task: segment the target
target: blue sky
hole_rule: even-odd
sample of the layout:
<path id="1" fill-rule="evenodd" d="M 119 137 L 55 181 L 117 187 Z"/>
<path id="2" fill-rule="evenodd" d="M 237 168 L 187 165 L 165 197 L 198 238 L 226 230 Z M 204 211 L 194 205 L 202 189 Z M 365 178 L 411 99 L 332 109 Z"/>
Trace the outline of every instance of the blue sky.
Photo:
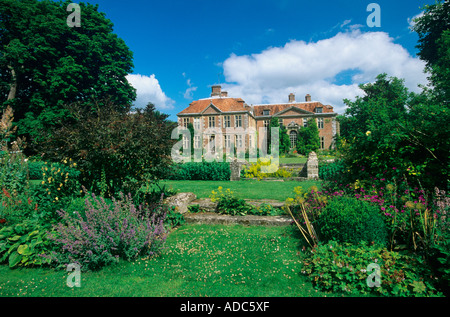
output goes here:
<path id="1" fill-rule="evenodd" d="M 230 96 L 243 98 L 248 104 L 286 102 L 290 92 L 295 93 L 297 100 L 302 100 L 309 92 L 314 100 L 333 105 L 338 113 L 344 112 L 343 98 L 352 99 L 360 93 L 358 84 L 373 81 L 376 75 L 382 72 L 405 79 L 406 85 L 412 90 L 417 89 L 417 84 L 426 84 L 426 76 L 423 72 L 423 63 L 416 56 L 417 35 L 409 30 L 412 18 L 421 12 L 420 8 L 435 0 L 392 0 L 388 1 L 342 0 L 303 1 L 297 0 L 229 0 L 225 1 L 183 0 L 146 1 L 142 0 L 86 0 L 98 6 L 114 24 L 114 32 L 123 39 L 134 54 L 134 70 L 128 79 L 138 91 L 137 107 L 151 101 L 163 112 L 171 115 L 172 120 L 176 120 L 176 115 L 194 100 L 210 96 L 211 85 L 220 83 Z M 380 8 L 381 27 L 371 27 L 367 26 L 367 6 L 371 3 L 377 3 Z"/>

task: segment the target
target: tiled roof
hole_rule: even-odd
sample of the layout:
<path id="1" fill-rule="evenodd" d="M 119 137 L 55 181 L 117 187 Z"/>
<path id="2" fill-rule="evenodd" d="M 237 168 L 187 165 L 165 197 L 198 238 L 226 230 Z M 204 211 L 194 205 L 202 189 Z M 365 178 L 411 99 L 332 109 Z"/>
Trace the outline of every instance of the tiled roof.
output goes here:
<path id="1" fill-rule="evenodd" d="M 177 115 L 188 114 L 196 114 L 200 113 L 206 109 L 212 104 L 216 107 L 222 112 L 237 111 L 247 111 L 251 109 L 247 106 L 246 107 L 244 100 L 240 98 L 207 98 L 192 102 L 189 106 Z"/>
<path id="2" fill-rule="evenodd" d="M 297 103 L 293 103 L 277 104 L 257 105 L 253 105 L 253 108 L 255 117 L 261 116 L 265 115 L 263 113 L 264 110 L 270 110 L 270 116 L 271 116 L 289 108 L 294 107 L 305 110 L 314 114 L 316 107 L 323 107 L 323 113 L 332 113 L 333 109 L 331 106 L 325 105 L 319 102 L 313 102 Z"/>

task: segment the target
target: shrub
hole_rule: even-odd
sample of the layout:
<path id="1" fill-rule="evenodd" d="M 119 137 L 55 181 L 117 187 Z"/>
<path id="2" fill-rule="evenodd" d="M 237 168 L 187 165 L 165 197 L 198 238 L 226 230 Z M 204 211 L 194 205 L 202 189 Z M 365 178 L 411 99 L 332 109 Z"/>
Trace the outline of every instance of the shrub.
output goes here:
<path id="1" fill-rule="evenodd" d="M 69 159 L 63 159 L 61 163 L 54 163 L 44 162 L 41 171 L 41 182 L 38 186 L 34 186 L 30 191 L 31 194 L 34 200 L 39 206 L 35 216 L 44 221 L 51 221 L 57 219 L 58 215 L 56 211 L 69 205 L 72 199 L 81 196 L 82 188 L 79 181 L 80 173 L 76 168 L 76 163 Z"/>
<path id="2" fill-rule="evenodd" d="M 410 255 L 406 255 L 391 251 L 377 245 L 364 243 L 357 244 L 341 243 L 330 241 L 318 245 L 303 262 L 302 272 L 310 277 L 317 288 L 323 291 L 338 292 L 355 295 L 368 294 L 384 296 L 431 296 L 442 295 L 437 293 L 432 280 L 430 271 L 421 258 Z M 366 270 L 372 262 L 380 266 L 380 286 L 369 287 L 368 278 L 372 280 L 371 272 Z"/>
<path id="3" fill-rule="evenodd" d="M 137 109 L 134 113 L 129 109 L 119 111 L 117 106 L 110 102 L 105 102 L 105 105 L 93 104 L 91 109 L 75 104 L 66 108 L 70 113 L 70 122 L 62 126 L 57 126 L 55 131 L 51 131 L 48 141 L 39 144 L 40 152 L 45 153 L 45 157 L 60 161 L 68 157 L 73 159 L 81 173 L 80 178 L 81 184 L 91 191 L 106 197 L 113 197 L 120 192 L 134 193 L 145 184 L 165 177 L 172 162 L 170 155 L 172 146 L 175 141 L 171 139 L 171 131 L 173 126 L 167 119 L 168 115 L 162 114 L 155 109 L 154 105 L 150 104 L 144 109 Z"/>
<path id="4" fill-rule="evenodd" d="M 262 216 L 275 216 L 284 214 L 283 210 L 279 208 L 277 208 L 271 205 L 266 203 L 262 203 L 259 207 L 254 208 L 248 212 L 250 213 L 250 214 Z"/>
<path id="5" fill-rule="evenodd" d="M 286 203 L 284 209 L 292 218 L 295 224 L 300 231 L 306 241 L 311 247 L 315 247 L 319 243 L 319 238 L 315 229 L 314 224 L 322 207 L 326 204 L 326 197 L 319 195 L 318 188 L 315 186 L 311 186 L 305 193 L 300 185 L 294 188 L 295 197 L 286 199 Z"/>
<path id="6" fill-rule="evenodd" d="M 34 199 L 28 192 L 24 192 L 16 193 L 17 192 L 10 193 L 7 189 L 3 188 L 0 193 L 0 226 L 11 225 L 21 222 L 29 218 L 33 217 L 38 209 L 38 205 Z"/>
<path id="7" fill-rule="evenodd" d="M 320 239 L 323 241 L 334 240 L 341 242 L 358 243 L 362 241 L 375 242 L 386 246 L 388 239 L 388 234 L 385 223 L 378 207 L 367 202 L 359 200 L 355 198 L 343 196 L 338 196 L 333 198 L 321 212 L 318 217 L 317 221 L 317 225 L 319 232 Z"/>
<path id="8" fill-rule="evenodd" d="M 435 191 L 434 204 L 436 208 L 436 233 L 437 237 L 433 242 L 431 249 L 432 257 L 432 263 L 439 275 L 439 279 L 441 282 L 441 286 L 445 291 L 447 295 L 450 294 L 450 221 L 448 215 L 450 211 L 450 195 L 443 190 L 436 188 Z"/>
<path id="9" fill-rule="evenodd" d="M 42 170 L 45 166 L 46 165 L 44 161 L 28 161 L 28 167 L 29 179 L 32 180 L 41 180 L 42 178 Z"/>
<path id="10" fill-rule="evenodd" d="M 112 199 L 112 204 L 108 204 L 103 198 L 98 198 L 92 193 L 93 203 L 87 198 L 84 218 L 78 211 L 75 216 L 69 214 L 65 211 L 60 211 L 61 221 L 54 226 L 50 238 L 59 248 L 52 257 L 59 266 L 75 263 L 79 264 L 83 270 L 95 270 L 116 262 L 120 259 L 130 260 L 140 256 L 150 256 L 160 251 L 165 241 L 166 233 L 164 222 L 167 212 L 164 205 L 152 206 L 135 206 L 130 196 L 121 195 L 119 199 Z"/>
<path id="11" fill-rule="evenodd" d="M 345 172 L 346 167 L 345 163 L 341 160 L 337 160 L 332 162 L 327 162 L 319 161 L 319 178 L 325 181 L 333 181 L 335 180 Z"/>
<path id="12" fill-rule="evenodd" d="M 179 164 L 175 164 L 172 168 L 171 173 L 167 178 L 174 180 L 205 180 L 222 181 L 226 181 L 230 180 L 230 166 L 229 162 L 220 162 L 214 161 L 210 162 L 206 161 L 200 162 L 190 162 Z"/>
<path id="13" fill-rule="evenodd" d="M 21 223 L 5 227 L 0 230 L 0 263 L 8 263 L 9 267 L 14 268 L 20 266 L 36 266 L 50 264 L 51 260 L 44 255 L 48 254 L 52 248 L 52 244 L 47 235 L 47 228 L 35 221 L 30 220 L 26 220 Z"/>
<path id="14" fill-rule="evenodd" d="M 258 158 L 257 162 L 246 165 L 241 172 L 242 176 L 245 178 L 256 178 L 259 180 L 270 177 L 279 178 L 288 178 L 293 176 L 294 169 L 290 169 L 278 167 L 276 171 L 268 173 L 263 172 L 264 168 L 271 170 L 276 165 L 272 165 L 271 160 L 266 159 L 262 160 Z"/>
<path id="15" fill-rule="evenodd" d="M 8 106 L 3 113 L 0 122 L 0 185 L 1 189 L 5 189 L 12 194 L 18 194 L 28 187 L 28 178 L 27 180 L 28 167 L 27 160 L 22 153 L 23 150 L 26 146 L 24 139 L 18 138 L 14 141 L 10 142 L 15 132 L 17 127 L 12 125 L 14 120 L 12 108 Z"/>
<path id="16" fill-rule="evenodd" d="M 224 214 L 233 215 L 231 216 L 239 215 L 243 216 L 253 212 L 254 207 L 246 202 L 246 200 L 235 197 L 230 189 L 222 190 L 224 189 L 220 186 L 217 191 L 213 190 L 210 197 L 212 202 L 217 202 L 217 211 Z"/>

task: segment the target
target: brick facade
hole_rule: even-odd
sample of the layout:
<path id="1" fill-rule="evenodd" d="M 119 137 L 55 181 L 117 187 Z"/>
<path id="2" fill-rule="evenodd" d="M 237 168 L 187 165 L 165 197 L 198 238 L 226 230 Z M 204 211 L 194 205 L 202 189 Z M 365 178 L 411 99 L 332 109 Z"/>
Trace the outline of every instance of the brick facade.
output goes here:
<path id="1" fill-rule="evenodd" d="M 339 132 L 339 125 L 336 119 L 337 113 L 333 112 L 333 107 L 312 100 L 310 95 L 305 95 L 305 102 L 296 102 L 294 93 L 288 96 L 289 103 L 258 105 L 249 106 L 241 98 L 230 98 L 226 92 L 221 91 L 221 86 L 212 86 L 212 93 L 210 98 L 201 99 L 193 102 L 185 109 L 177 114 L 179 126 L 187 127 L 188 122 L 193 124 L 197 136 L 202 136 L 201 144 L 205 149 L 213 143 L 217 146 L 223 145 L 225 152 L 229 145 L 247 149 L 256 146 L 257 141 L 260 147 L 261 140 L 256 140 L 258 130 L 268 125 L 273 117 L 278 118 L 280 123 L 286 127 L 291 140 L 297 140 L 295 136 L 308 120 L 315 119 L 318 126 L 322 149 L 330 149 L 334 147 L 334 138 Z M 215 139 L 216 135 L 221 136 L 220 140 Z"/>

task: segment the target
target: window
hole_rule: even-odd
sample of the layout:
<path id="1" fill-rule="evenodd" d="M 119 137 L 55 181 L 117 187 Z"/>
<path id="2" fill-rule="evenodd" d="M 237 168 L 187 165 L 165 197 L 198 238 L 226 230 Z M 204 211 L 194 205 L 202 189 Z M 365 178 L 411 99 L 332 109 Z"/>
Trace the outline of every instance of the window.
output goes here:
<path id="1" fill-rule="evenodd" d="M 263 115 L 266 116 L 270 115 L 270 110 L 263 110 Z"/>
<path id="2" fill-rule="evenodd" d="M 190 144 L 190 138 L 184 135 L 183 136 L 183 149 L 188 149 Z"/>
<path id="3" fill-rule="evenodd" d="M 242 127 L 242 115 L 235 115 L 235 127 Z"/>
<path id="4" fill-rule="evenodd" d="M 242 135 L 236 135 L 236 148 L 242 148 L 243 146 L 243 140 Z"/>
<path id="5" fill-rule="evenodd" d="M 224 128 L 228 128 L 231 127 L 231 116 L 227 115 L 225 116 L 224 117 Z"/>
<path id="6" fill-rule="evenodd" d="M 211 154 L 215 154 L 215 137 L 213 134 L 210 138 L 209 145 L 209 147 Z"/>
<path id="7" fill-rule="evenodd" d="M 325 149 L 325 146 L 324 137 L 320 137 L 320 149 Z"/>
<path id="8" fill-rule="evenodd" d="M 321 107 L 316 107 L 315 110 L 316 113 L 323 113 L 323 108 Z"/>
<path id="9" fill-rule="evenodd" d="M 201 137 L 199 135 L 195 135 L 194 138 L 194 149 L 200 149 L 201 147 Z"/>
<path id="10" fill-rule="evenodd" d="M 194 129 L 196 130 L 200 130 L 200 124 L 201 126 L 200 122 L 200 118 L 196 117 L 198 118 L 194 118 Z"/>
<path id="11" fill-rule="evenodd" d="M 270 121 L 268 120 L 264 120 L 264 127 L 269 127 L 270 123 Z"/>
<path id="12" fill-rule="evenodd" d="M 296 147 L 297 139 L 297 132 L 295 131 L 291 131 L 289 135 L 290 137 L 291 149 Z"/>
<path id="13" fill-rule="evenodd" d="M 212 116 L 210 117 L 209 118 L 209 127 L 211 128 L 215 127 L 215 118 L 216 117 Z"/>
<path id="14" fill-rule="evenodd" d="M 307 119 L 303 119 L 303 126 L 306 127 L 308 126 L 308 120 Z"/>
<path id="15" fill-rule="evenodd" d="M 279 119 L 279 126 L 282 127 L 283 125 L 283 119 L 279 118 L 278 121 Z"/>
<path id="16" fill-rule="evenodd" d="M 250 134 L 248 136 L 248 146 L 250 150 L 253 146 L 253 136 L 254 135 Z"/>
<path id="17" fill-rule="evenodd" d="M 225 147 L 226 149 L 230 149 L 231 147 L 231 135 L 224 135 L 224 141 Z"/>
<path id="18" fill-rule="evenodd" d="M 189 123 L 189 118 L 183 118 L 183 127 L 187 128 L 187 127 Z"/>
<path id="19" fill-rule="evenodd" d="M 318 118 L 317 121 L 318 129 L 323 129 L 324 127 L 324 119 L 322 118 Z"/>

